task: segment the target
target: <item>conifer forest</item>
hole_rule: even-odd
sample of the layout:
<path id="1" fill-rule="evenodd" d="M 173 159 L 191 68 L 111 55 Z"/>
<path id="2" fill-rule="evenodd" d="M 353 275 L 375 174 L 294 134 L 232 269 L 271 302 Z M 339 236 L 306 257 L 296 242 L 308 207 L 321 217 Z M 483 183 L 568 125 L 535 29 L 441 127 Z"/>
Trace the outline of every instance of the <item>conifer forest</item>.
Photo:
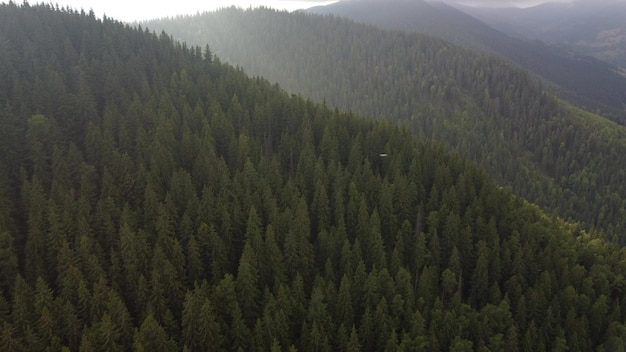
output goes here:
<path id="1" fill-rule="evenodd" d="M 372 113 L 365 98 L 343 110 L 340 95 L 332 102 L 288 91 L 260 76 L 252 76 L 214 53 L 211 45 L 187 44 L 167 34 L 82 10 L 8 2 L 0 6 L 0 351 L 490 351 L 623 351 L 626 344 L 626 252 L 619 243 L 624 237 L 624 135 L 621 125 L 554 98 L 518 68 L 480 56 L 467 55 L 467 80 L 460 63 L 446 85 L 436 85 L 437 74 L 423 73 L 434 82 L 413 101 L 419 114 L 403 120 L 399 111 L 410 105 L 378 106 L 380 113 Z M 489 131 L 502 153 L 470 143 L 462 132 L 484 137 L 469 121 L 474 118 L 497 127 Z M 509 172 L 528 177 L 522 180 L 504 172 L 500 162 L 525 147 L 523 156 L 536 170 L 511 158 Z M 590 143 L 563 155 L 553 141 L 563 137 Z M 455 60 L 461 63 L 465 50 L 445 43 Z M 490 98 L 488 90 L 515 88 L 501 99 Z M 432 111 L 434 116 L 452 115 L 459 120 L 419 119 Z M 445 102 L 465 102 L 466 108 L 438 109 Z M 494 68 L 481 71 L 485 82 L 472 79 L 484 64 Z M 372 86 L 364 83 L 346 91 L 346 96 Z M 530 118 L 520 104 L 549 120 Z M 511 125 L 520 130 L 519 136 L 502 133 Z M 307 15 L 308 20 L 328 21 L 331 17 Z M 390 73 L 400 67 L 379 67 Z M 482 95 L 481 105 L 469 100 Z M 443 44 L 431 38 L 433 49 Z"/>

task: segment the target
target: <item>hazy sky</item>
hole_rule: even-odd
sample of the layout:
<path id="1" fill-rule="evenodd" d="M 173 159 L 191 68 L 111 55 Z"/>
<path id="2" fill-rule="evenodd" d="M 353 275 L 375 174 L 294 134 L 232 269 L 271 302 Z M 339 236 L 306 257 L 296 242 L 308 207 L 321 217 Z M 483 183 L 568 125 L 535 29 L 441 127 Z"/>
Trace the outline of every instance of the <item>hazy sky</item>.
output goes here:
<path id="1" fill-rule="evenodd" d="M 104 14 L 115 19 L 126 21 L 142 20 L 160 17 L 173 16 L 181 14 L 193 14 L 206 11 L 214 10 L 232 5 L 244 8 L 264 6 L 288 11 L 336 2 L 325 0 L 208 0 L 54 0 L 52 1 L 44 0 L 44 2 L 58 3 L 60 6 L 68 5 L 76 9 L 93 9 L 97 16 L 100 17 Z M 36 2 L 31 0 L 32 3 Z"/>
<path id="2" fill-rule="evenodd" d="M 443 0 L 451 3 L 457 3 L 465 5 L 473 6 L 492 7 L 529 7 L 538 5 L 544 3 L 548 2 L 557 3 L 569 3 L 574 0 Z"/>
<path id="3" fill-rule="evenodd" d="M 93 10 L 99 18 L 104 14 L 110 17 L 124 21 L 132 21 L 185 14 L 215 10 L 223 7 L 236 6 L 245 8 L 263 6 L 290 11 L 319 5 L 332 3 L 338 1 L 322 0 L 42 0 L 46 2 L 57 3 L 61 5 L 68 5 L 77 9 Z M 441 0 L 448 2 L 473 6 L 502 7 L 514 6 L 519 7 L 527 7 L 536 5 L 546 2 L 570 2 L 575 0 Z M 577 0 L 579 1 L 595 1 L 593 0 Z M 0 0 L 1 3 L 7 0 Z"/>

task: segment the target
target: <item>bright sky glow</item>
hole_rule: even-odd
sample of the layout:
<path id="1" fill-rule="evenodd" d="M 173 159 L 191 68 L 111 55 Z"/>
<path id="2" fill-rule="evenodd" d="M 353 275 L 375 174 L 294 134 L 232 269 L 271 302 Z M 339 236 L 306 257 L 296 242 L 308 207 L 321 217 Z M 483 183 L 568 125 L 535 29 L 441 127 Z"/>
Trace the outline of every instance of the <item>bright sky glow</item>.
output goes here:
<path id="1" fill-rule="evenodd" d="M 321 5 L 329 4 L 337 1 L 311 0 L 307 1 L 285 0 L 55 0 L 51 1 L 47 0 L 42 2 L 48 2 L 62 6 L 69 6 L 75 9 L 83 9 L 88 12 L 92 8 L 98 18 L 104 14 L 108 17 L 127 22 L 138 21 L 164 17 L 188 14 L 192 15 L 201 12 L 216 10 L 220 8 L 234 6 L 245 8 L 262 6 L 291 11 Z M 39 2 L 31 0 L 31 4 Z M 15 0 L 16 4 L 21 1 Z"/>
<path id="2" fill-rule="evenodd" d="M 104 13 L 108 17 L 127 22 L 139 21 L 165 17 L 173 17 L 177 15 L 192 15 L 200 12 L 213 11 L 225 7 L 234 6 L 244 8 L 264 6 L 281 10 L 291 11 L 308 8 L 313 6 L 326 5 L 339 1 L 337 0 L 30 0 L 31 3 L 43 2 L 57 4 L 61 6 L 69 6 L 75 9 L 94 10 L 96 16 L 101 17 Z M 425 0 L 429 1 L 441 1 L 479 7 L 527 7 L 549 2 L 557 2 L 564 3 L 576 1 L 593 1 L 591 0 Z M 24 0 L 12 0 L 18 4 Z M 0 0 L 1 3 L 9 0 Z M 615 1 L 626 1 L 626 0 L 611 0 Z"/>

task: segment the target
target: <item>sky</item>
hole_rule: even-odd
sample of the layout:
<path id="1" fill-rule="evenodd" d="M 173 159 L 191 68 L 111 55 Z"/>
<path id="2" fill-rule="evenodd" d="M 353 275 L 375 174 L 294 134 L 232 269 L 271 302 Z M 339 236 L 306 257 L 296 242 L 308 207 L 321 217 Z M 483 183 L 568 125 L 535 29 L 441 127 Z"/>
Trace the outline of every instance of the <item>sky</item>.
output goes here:
<path id="1" fill-rule="evenodd" d="M 51 1 L 47 0 L 41 0 L 44 2 L 49 2 L 61 6 L 68 5 L 75 9 L 94 10 L 96 16 L 101 17 L 104 13 L 108 17 L 127 22 L 138 21 L 156 18 L 186 14 L 193 14 L 200 12 L 210 11 L 225 7 L 234 6 L 245 8 L 264 6 L 282 10 L 292 11 L 304 8 L 332 3 L 336 1 L 320 0 L 55 0 Z M 31 4 L 40 1 L 30 0 Z M 17 3 L 22 2 L 19 0 L 13 0 Z"/>
<path id="2" fill-rule="evenodd" d="M 569 3 L 574 0 L 443 0 L 451 3 L 456 3 L 464 5 L 480 7 L 518 7 L 523 8 L 535 6 L 545 3 L 549 2 L 554 3 Z"/>
<path id="3" fill-rule="evenodd" d="M 50 2 L 61 6 L 68 5 L 73 8 L 88 10 L 93 9 L 98 18 L 104 14 L 115 19 L 128 22 L 138 21 L 156 18 L 217 10 L 224 7 L 235 6 L 245 8 L 262 6 L 291 11 L 321 5 L 330 4 L 338 0 L 327 0 L 41 0 L 30 2 Z M 442 0 L 447 2 L 456 3 L 472 6 L 497 7 L 527 7 L 536 5 L 546 2 L 570 2 L 576 0 Z M 19 3 L 21 0 L 13 0 Z"/>

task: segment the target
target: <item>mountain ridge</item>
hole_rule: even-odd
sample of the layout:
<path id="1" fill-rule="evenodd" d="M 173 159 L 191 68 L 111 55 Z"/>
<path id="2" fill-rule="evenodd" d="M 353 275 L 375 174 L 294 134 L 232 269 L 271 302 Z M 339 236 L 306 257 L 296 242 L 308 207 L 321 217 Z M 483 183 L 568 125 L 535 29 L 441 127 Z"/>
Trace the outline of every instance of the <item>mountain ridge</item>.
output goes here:
<path id="1" fill-rule="evenodd" d="M 583 1 L 568 3 L 549 3 L 525 9 L 492 9 L 465 7 L 458 5 L 453 5 L 461 10 L 509 34 L 533 40 L 538 39 L 550 44 L 565 46 L 580 54 L 589 55 L 611 63 L 622 68 L 626 68 L 626 28 L 623 18 L 626 13 L 626 2 L 609 1 L 588 3 Z"/>
<path id="2" fill-rule="evenodd" d="M 540 83 L 525 71 L 501 60 L 476 54 L 436 38 L 413 33 L 390 31 L 340 18 L 301 13 L 291 14 L 264 9 L 246 11 L 234 9 L 182 19 L 147 23 L 150 28 L 165 29 L 174 36 L 195 44 L 209 44 L 224 59 L 242 67 L 248 72 L 273 80 L 290 91 L 339 108 L 405 124 L 421 137 L 442 142 L 478 162 L 498 181 L 543 207 L 556 210 L 564 217 L 583 221 L 589 226 L 608 230 L 610 237 L 621 238 L 626 231 L 620 214 L 626 211 L 622 178 L 624 172 L 616 167 L 626 152 L 626 144 L 605 134 L 603 117 L 587 121 L 544 91 Z M 601 183 L 597 191 L 589 186 L 590 179 Z M 622 131 L 623 126 L 611 124 Z"/>
<path id="3" fill-rule="evenodd" d="M 562 48 L 557 48 L 535 41 L 526 41 L 512 37 L 489 26 L 482 21 L 473 17 L 458 9 L 441 2 L 397 2 L 392 6 L 386 3 L 374 0 L 361 0 L 359 1 L 340 1 L 333 4 L 307 9 L 308 12 L 339 15 L 361 22 L 377 25 L 383 28 L 419 32 L 436 36 L 468 48 L 498 55 L 526 68 L 559 87 L 556 91 L 560 96 L 593 109 L 601 107 L 611 114 L 623 115 L 626 108 L 626 95 L 621 92 L 626 92 L 626 78 L 616 73 L 620 70 L 615 66 L 589 56 L 585 57 Z"/>

